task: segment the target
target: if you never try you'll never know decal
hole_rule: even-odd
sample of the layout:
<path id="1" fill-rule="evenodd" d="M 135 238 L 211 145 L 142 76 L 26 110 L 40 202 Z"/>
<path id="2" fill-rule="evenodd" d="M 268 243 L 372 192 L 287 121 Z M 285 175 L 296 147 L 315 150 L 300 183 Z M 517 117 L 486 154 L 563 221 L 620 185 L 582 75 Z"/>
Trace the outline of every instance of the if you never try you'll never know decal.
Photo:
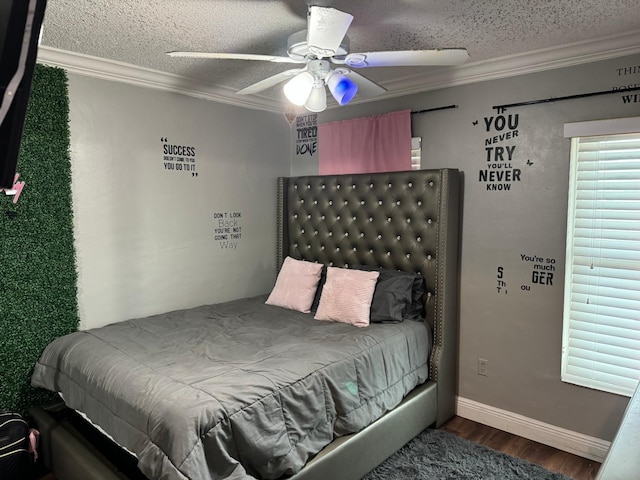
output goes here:
<path id="1" fill-rule="evenodd" d="M 486 191 L 510 191 L 513 183 L 522 181 L 522 168 L 516 168 L 515 160 L 517 147 L 514 143 L 519 136 L 519 114 L 506 114 L 506 109 L 500 108 L 497 115 L 484 117 L 482 126 L 486 129 L 486 136 L 484 140 L 485 164 L 479 171 L 478 182 L 486 184 Z M 530 167 L 534 163 L 527 159 L 526 165 Z M 475 120 L 472 125 L 479 126 L 479 122 Z"/>

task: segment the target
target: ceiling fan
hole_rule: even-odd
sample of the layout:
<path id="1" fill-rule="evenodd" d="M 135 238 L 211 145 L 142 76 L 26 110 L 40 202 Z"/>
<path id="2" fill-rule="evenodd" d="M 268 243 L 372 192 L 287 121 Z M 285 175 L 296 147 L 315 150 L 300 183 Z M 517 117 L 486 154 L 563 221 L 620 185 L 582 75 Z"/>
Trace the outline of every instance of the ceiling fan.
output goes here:
<path id="1" fill-rule="evenodd" d="M 254 94 L 285 81 L 284 90 L 285 96 L 293 103 L 313 112 L 320 112 L 327 108 L 325 84 L 339 105 L 347 105 L 357 93 L 365 97 L 372 97 L 387 92 L 385 88 L 352 70 L 371 67 L 406 66 L 454 66 L 466 62 L 469 56 L 465 48 L 455 48 L 424 50 L 382 51 L 355 53 L 349 53 L 349 39 L 346 33 L 354 18 L 351 14 L 329 7 L 309 5 L 307 17 L 308 29 L 292 34 L 287 40 L 287 56 L 278 56 L 255 54 L 221 53 L 178 51 L 168 52 L 168 56 L 197 58 L 255 60 L 279 63 L 304 64 L 299 68 L 289 69 L 267 78 L 238 91 L 240 95 Z"/>

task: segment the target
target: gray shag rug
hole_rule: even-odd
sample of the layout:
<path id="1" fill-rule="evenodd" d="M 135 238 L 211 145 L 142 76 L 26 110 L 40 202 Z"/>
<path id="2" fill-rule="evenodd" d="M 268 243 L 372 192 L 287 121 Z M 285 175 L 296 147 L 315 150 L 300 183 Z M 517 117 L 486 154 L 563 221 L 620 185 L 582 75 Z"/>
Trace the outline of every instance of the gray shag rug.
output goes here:
<path id="1" fill-rule="evenodd" d="M 449 432 L 441 430 L 427 429 L 380 465 L 365 476 L 362 480 L 405 480 L 409 479 L 426 480 L 571 480 L 562 474 L 551 472 L 539 466 L 519 458 L 511 456 L 457 436 Z"/>

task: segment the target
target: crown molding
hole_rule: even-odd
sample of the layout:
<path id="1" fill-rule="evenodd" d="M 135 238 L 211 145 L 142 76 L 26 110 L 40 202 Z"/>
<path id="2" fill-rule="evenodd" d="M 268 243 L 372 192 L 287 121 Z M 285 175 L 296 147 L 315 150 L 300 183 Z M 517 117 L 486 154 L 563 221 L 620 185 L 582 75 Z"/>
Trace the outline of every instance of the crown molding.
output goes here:
<path id="1" fill-rule="evenodd" d="M 384 84 L 393 92 L 384 96 L 388 98 L 402 96 L 433 90 L 485 81 L 505 78 L 606 60 L 640 53 L 640 29 L 612 36 L 595 39 L 513 55 L 463 65 L 431 74 L 409 76 Z"/>
<path id="2" fill-rule="evenodd" d="M 365 103 L 438 89 L 562 68 L 640 53 L 640 29 L 609 37 L 596 39 L 473 63 L 438 71 L 437 73 L 412 75 L 388 82 L 385 86 L 394 91 L 371 99 L 358 99 L 351 104 Z M 232 89 L 210 85 L 198 80 L 114 61 L 40 45 L 37 59 L 39 63 L 62 68 L 73 73 L 163 90 L 247 108 L 283 113 L 284 109 L 281 102 L 267 97 L 237 95 Z"/>
<path id="3" fill-rule="evenodd" d="M 234 105 L 242 107 L 282 113 L 282 105 L 278 102 L 271 99 L 237 95 L 234 90 L 228 88 L 213 86 L 191 78 L 158 71 L 125 63 L 58 49 L 41 45 L 38 49 L 37 62 L 50 66 L 62 68 L 72 73 L 108 80 L 115 81 L 187 95 L 212 101 Z"/>

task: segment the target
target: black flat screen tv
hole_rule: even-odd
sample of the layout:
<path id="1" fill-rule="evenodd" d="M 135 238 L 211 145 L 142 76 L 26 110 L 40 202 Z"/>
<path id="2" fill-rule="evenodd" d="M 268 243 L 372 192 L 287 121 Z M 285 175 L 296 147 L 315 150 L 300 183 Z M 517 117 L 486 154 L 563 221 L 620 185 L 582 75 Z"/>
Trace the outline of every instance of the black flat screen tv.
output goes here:
<path id="1" fill-rule="evenodd" d="M 46 6 L 46 0 L 0 0 L 0 189 L 13 187 L 24 123 L 37 53 L 39 36 Z"/>

